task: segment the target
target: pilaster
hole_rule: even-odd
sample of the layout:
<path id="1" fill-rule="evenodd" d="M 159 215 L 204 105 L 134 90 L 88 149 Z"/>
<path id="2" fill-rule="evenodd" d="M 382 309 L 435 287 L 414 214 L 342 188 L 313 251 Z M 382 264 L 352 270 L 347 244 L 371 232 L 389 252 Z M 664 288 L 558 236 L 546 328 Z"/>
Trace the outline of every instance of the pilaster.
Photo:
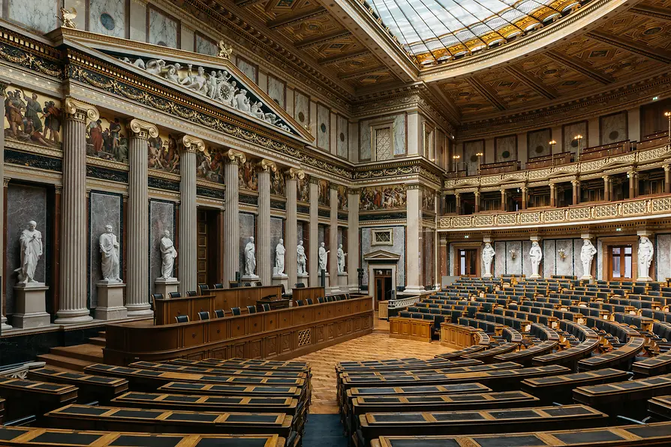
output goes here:
<path id="1" fill-rule="evenodd" d="M 4 274 L 5 270 L 4 266 L 5 256 L 4 244 L 5 230 L 5 210 L 4 206 L 5 202 L 5 191 L 7 186 L 4 182 L 4 149 L 5 145 L 4 132 L 0 133 L 0 157 L 0 181 L 2 181 L 2 187 L 0 190 L 0 275 Z M 4 286 L 0 291 L 0 320 L 1 330 L 3 331 L 11 328 L 11 326 L 6 323 L 5 289 Z M 3 109 L 4 110 L 5 91 L 12 84 L 7 80 L 0 78 L 0 94 L 2 95 Z"/>
<path id="2" fill-rule="evenodd" d="M 238 173 L 239 165 L 245 163 L 246 159 L 244 154 L 231 149 L 226 154 L 227 161 L 225 165 L 225 183 L 226 187 L 225 196 L 224 227 L 224 243 L 226 248 L 224 252 L 224 282 L 227 286 L 230 281 L 234 281 L 239 267 L 240 244 L 239 243 L 239 196 Z"/>
<path id="3" fill-rule="evenodd" d="M 327 241 L 329 253 L 329 259 L 328 272 L 330 275 L 330 282 L 331 288 L 334 292 L 338 287 L 338 270 L 337 266 L 338 234 L 338 205 L 337 184 L 331 183 L 329 191 L 330 197 L 330 222 L 329 241 Z"/>
<path id="4" fill-rule="evenodd" d="M 258 222 L 257 241 L 258 245 L 257 254 L 257 273 L 263 285 L 266 286 L 271 285 L 272 272 L 271 255 L 270 212 L 270 174 L 278 171 L 275 162 L 264 159 L 257 164 L 258 176 Z"/>
<path id="5" fill-rule="evenodd" d="M 320 282 L 319 278 L 321 273 L 318 270 L 318 251 L 319 247 L 318 232 L 318 200 L 319 196 L 318 183 L 318 178 L 311 176 L 309 186 L 309 197 L 310 201 L 309 208 L 309 233 L 310 237 L 308 261 L 308 272 L 310 276 L 309 282 L 311 287 L 319 286 Z"/>
<path id="6" fill-rule="evenodd" d="M 297 232 L 297 180 L 305 178 L 305 172 L 294 168 L 290 168 L 285 172 L 286 182 L 286 218 L 285 241 L 286 252 L 285 263 L 285 270 L 289 278 L 289 284 L 292 289 L 298 281 L 297 276 L 297 247 L 298 243 Z"/>
<path id="7" fill-rule="evenodd" d="M 360 266 L 359 225 L 359 212 L 360 190 L 356 189 L 348 189 L 348 243 L 347 252 L 348 254 L 346 263 L 347 267 L 350 292 L 358 289 L 358 270 Z"/>
<path id="8" fill-rule="evenodd" d="M 419 267 L 422 254 L 420 248 L 421 220 L 421 214 L 422 192 L 418 183 L 411 185 L 407 185 L 407 217 L 406 221 L 407 233 L 406 254 L 407 252 L 406 292 L 413 293 L 421 293 L 423 289 L 420 284 L 420 271 Z"/>
<path id="9" fill-rule="evenodd" d="M 197 290 L 197 276 L 198 272 L 197 261 L 197 182 L 196 177 L 197 151 L 204 151 L 205 147 L 203 140 L 185 134 L 182 139 L 182 150 L 180 158 L 180 207 L 179 244 L 180 252 L 178 257 L 180 282 L 179 291 L 184 296 L 187 291 Z"/>

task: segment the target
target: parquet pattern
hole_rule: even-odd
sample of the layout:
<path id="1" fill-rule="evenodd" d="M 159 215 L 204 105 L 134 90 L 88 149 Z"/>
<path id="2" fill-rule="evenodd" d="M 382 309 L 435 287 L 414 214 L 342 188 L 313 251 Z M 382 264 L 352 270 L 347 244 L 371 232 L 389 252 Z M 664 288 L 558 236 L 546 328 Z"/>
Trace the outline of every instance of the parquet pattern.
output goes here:
<path id="1" fill-rule="evenodd" d="M 336 383 L 335 364 L 342 361 L 381 360 L 385 359 L 414 357 L 422 359 L 432 358 L 436 355 L 453 351 L 454 350 L 441 345 L 437 342 L 430 343 L 390 338 L 386 321 L 376 320 L 381 323 L 372 334 L 361 337 L 296 358 L 295 360 L 309 362 L 313 374 L 312 381 L 313 389 L 310 414 L 338 414 L 336 395 Z"/>

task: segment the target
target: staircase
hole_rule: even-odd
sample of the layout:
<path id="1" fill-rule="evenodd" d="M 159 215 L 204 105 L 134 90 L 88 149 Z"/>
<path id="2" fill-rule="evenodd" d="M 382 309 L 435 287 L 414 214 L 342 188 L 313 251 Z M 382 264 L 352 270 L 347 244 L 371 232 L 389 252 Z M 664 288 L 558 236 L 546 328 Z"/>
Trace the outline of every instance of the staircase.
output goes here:
<path id="1" fill-rule="evenodd" d="M 89 343 L 85 344 L 72 346 L 51 348 L 50 353 L 38 356 L 38 361 L 42 361 L 46 362 L 47 366 L 76 371 L 82 371 L 87 366 L 96 363 L 103 363 L 103 351 L 106 341 L 104 332 L 100 332 L 99 336 L 90 338 Z"/>

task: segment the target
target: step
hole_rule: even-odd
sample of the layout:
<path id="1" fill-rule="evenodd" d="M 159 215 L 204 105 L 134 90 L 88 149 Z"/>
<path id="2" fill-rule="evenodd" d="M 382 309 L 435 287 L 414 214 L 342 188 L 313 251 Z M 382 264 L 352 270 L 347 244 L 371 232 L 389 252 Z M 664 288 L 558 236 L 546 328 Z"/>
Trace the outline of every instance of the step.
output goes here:
<path id="1" fill-rule="evenodd" d="M 79 371 L 83 371 L 85 367 L 90 365 L 93 363 L 88 361 L 52 354 L 45 354 L 37 356 L 38 361 L 42 361 L 46 362 L 47 366 L 51 366 L 68 370 Z"/>
<path id="2" fill-rule="evenodd" d="M 95 345 L 103 347 L 106 346 L 106 339 L 103 337 L 93 337 L 89 338 L 89 343 Z"/>
<path id="3" fill-rule="evenodd" d="M 95 344 L 84 344 L 73 346 L 51 348 L 50 353 L 55 355 L 73 358 L 93 363 L 98 363 L 103 362 L 103 347 Z"/>

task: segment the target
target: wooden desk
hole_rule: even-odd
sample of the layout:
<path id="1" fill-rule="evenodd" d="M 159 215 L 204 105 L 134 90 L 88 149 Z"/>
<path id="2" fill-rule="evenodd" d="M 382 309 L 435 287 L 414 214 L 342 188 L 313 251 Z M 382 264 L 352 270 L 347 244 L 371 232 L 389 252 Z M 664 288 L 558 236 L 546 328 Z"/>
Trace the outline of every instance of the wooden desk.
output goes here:
<path id="1" fill-rule="evenodd" d="M 432 338 L 432 328 L 434 324 L 434 320 L 424 320 L 408 318 L 394 317 L 389 318 L 390 328 L 390 336 L 394 338 L 400 338 L 431 342 Z"/>
<path id="2" fill-rule="evenodd" d="M 292 292 L 292 297 L 294 304 L 296 301 L 303 300 L 310 298 L 316 303 L 318 297 L 324 297 L 326 296 L 324 287 L 306 287 L 304 288 L 294 288 Z"/>
<path id="3" fill-rule="evenodd" d="M 227 311 L 234 307 L 246 308 L 249 305 L 256 305 L 258 301 L 271 296 L 275 299 L 282 299 L 282 287 L 278 285 L 276 286 L 244 287 L 229 289 L 210 289 L 208 292 L 216 297 L 216 309 L 223 309 Z"/>
<path id="4" fill-rule="evenodd" d="M 240 316 L 157 326 L 137 324 L 111 324 L 106 326 L 106 346 L 103 351 L 105 364 L 126 365 L 138 360 L 157 361 L 180 357 L 195 360 L 212 357 L 227 359 L 232 357 L 279 359 L 291 358 L 373 332 L 373 304 L 370 296 L 346 300 L 284 309 Z"/>
<path id="5" fill-rule="evenodd" d="M 282 298 L 280 299 L 264 299 L 258 300 L 256 304 L 258 311 L 262 311 L 262 304 L 266 304 L 270 305 L 271 310 L 283 309 L 290 307 L 289 303 L 293 300 L 289 299 Z"/>

